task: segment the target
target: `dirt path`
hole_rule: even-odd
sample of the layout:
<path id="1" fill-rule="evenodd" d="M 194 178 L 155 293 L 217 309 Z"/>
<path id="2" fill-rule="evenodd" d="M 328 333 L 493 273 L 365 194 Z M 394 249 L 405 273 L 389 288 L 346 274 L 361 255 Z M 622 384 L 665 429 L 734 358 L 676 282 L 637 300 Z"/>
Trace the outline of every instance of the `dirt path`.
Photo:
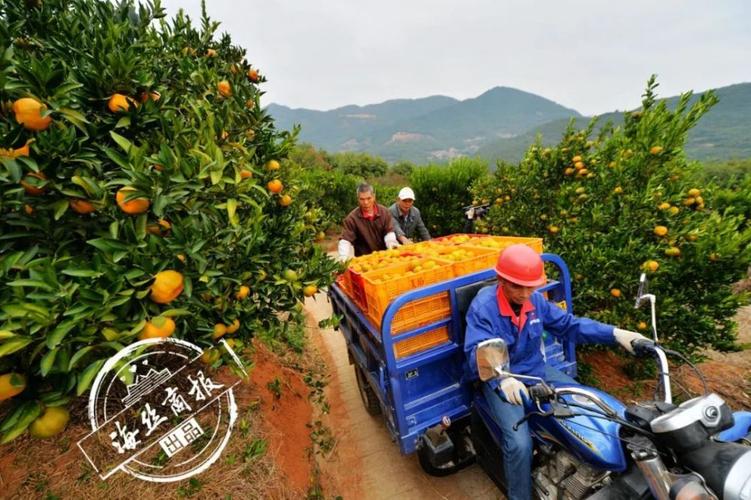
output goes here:
<path id="1" fill-rule="evenodd" d="M 331 371 L 331 379 L 327 388 L 327 396 L 331 405 L 331 425 L 337 440 L 334 459 L 349 471 L 338 485 L 341 491 L 329 492 L 349 498 L 384 499 L 400 498 L 407 499 L 498 499 L 504 497 L 477 464 L 444 479 L 429 476 L 422 471 L 415 455 L 402 456 L 396 443 L 392 442 L 381 417 L 372 417 L 367 414 L 362 404 L 352 368 L 348 362 L 345 340 L 339 331 L 327 329 L 313 332 L 313 338 L 326 358 Z M 325 294 L 318 294 L 314 299 L 307 299 L 305 307 L 317 321 L 331 316 L 331 307 Z"/>

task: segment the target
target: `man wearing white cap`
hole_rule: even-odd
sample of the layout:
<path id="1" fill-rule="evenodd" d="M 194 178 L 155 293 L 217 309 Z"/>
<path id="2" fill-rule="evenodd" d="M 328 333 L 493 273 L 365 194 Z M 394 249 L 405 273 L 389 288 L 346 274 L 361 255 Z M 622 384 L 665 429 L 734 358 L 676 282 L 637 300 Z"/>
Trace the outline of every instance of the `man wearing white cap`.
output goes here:
<path id="1" fill-rule="evenodd" d="M 419 239 L 423 241 L 430 240 L 431 237 L 422 219 L 420 211 L 414 206 L 415 196 L 414 191 L 409 187 L 403 187 L 398 194 L 398 200 L 389 207 L 394 223 L 394 228 L 396 235 L 398 241 L 403 244 L 410 244 L 416 235 Z"/>

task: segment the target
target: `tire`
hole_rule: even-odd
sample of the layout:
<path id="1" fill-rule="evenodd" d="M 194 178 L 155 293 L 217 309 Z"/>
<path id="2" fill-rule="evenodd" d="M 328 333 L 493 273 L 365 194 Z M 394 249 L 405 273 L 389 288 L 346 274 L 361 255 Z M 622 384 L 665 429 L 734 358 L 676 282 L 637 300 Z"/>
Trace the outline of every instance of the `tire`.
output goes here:
<path id="1" fill-rule="evenodd" d="M 420 447 L 417 452 L 419 463 L 424 472 L 433 477 L 445 477 L 455 473 L 470 464 L 463 465 L 464 467 L 455 465 L 453 461 L 448 462 L 446 465 L 438 466 L 434 466 L 430 461 L 425 447 Z"/>
<path id="2" fill-rule="evenodd" d="M 368 383 L 366 378 L 360 367 L 355 364 L 354 366 L 356 381 L 363 404 L 368 414 L 372 416 L 379 416 L 381 413 L 381 409 L 378 398 L 372 388 Z"/>

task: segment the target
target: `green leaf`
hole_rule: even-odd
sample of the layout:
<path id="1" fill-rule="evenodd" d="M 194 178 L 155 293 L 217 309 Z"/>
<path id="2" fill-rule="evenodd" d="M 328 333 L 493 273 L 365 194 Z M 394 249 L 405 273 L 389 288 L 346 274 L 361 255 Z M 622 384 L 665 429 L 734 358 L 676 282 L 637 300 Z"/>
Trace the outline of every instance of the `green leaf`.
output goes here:
<path id="1" fill-rule="evenodd" d="M 189 315 L 193 314 L 190 310 L 186 309 L 169 309 L 165 311 L 161 314 L 161 315 L 165 317 L 175 317 L 180 316 Z"/>
<path id="2" fill-rule="evenodd" d="M 115 221 L 110 224 L 109 228 L 109 232 L 112 239 L 117 239 L 119 235 L 119 221 Z"/>
<path id="3" fill-rule="evenodd" d="M 69 276 L 80 277 L 90 277 L 97 278 L 103 275 L 103 272 L 96 271 L 88 269 L 76 269 L 68 268 L 61 271 L 61 273 Z"/>
<path id="4" fill-rule="evenodd" d="M 79 376 L 76 389 L 76 394 L 79 396 L 83 394 L 90 386 L 106 360 L 100 359 L 90 364 Z"/>
<path id="5" fill-rule="evenodd" d="M 46 344 L 48 348 L 52 349 L 57 347 L 65 336 L 75 327 L 77 322 L 73 320 L 66 320 L 57 325 L 57 326 L 52 332 L 47 334 Z"/>
<path id="6" fill-rule="evenodd" d="M 54 210 L 54 220 L 59 220 L 64 214 L 67 210 L 69 206 L 69 201 L 67 199 L 59 200 L 52 205 Z"/>
<path id="7" fill-rule="evenodd" d="M 128 116 L 124 116 L 120 118 L 115 126 L 115 128 L 126 128 L 130 126 L 131 122 L 131 118 Z"/>
<path id="8" fill-rule="evenodd" d="M 110 131 L 110 134 L 113 139 L 120 147 L 127 154 L 134 146 L 129 140 L 113 131 Z"/>
<path id="9" fill-rule="evenodd" d="M 3 340 L 17 336 L 16 335 L 16 334 L 9 330 L 0 330 L 0 340 Z"/>
<path id="10" fill-rule="evenodd" d="M 86 119 L 84 115 L 79 112 L 69 108 L 62 108 L 57 110 L 58 114 L 59 113 L 66 119 L 85 134 L 87 134 L 85 124 L 89 123 Z"/>
<path id="11" fill-rule="evenodd" d="M 0 344 L 0 357 L 2 357 L 11 354 L 24 348 L 32 342 L 32 339 L 27 337 L 15 337 Z"/>
<path id="12" fill-rule="evenodd" d="M 95 347 L 91 346 L 86 346 L 75 353 L 70 360 L 68 367 L 68 371 L 72 371 L 75 367 L 79 360 L 85 356 L 89 352 Z"/>
<path id="13" fill-rule="evenodd" d="M 20 279 L 5 283 L 9 286 L 18 287 L 33 287 L 42 288 L 46 290 L 52 290 L 53 288 L 45 282 L 39 280 L 25 279 Z"/>
<path id="14" fill-rule="evenodd" d="M 25 431 L 28 427 L 42 412 L 42 407 L 37 401 L 27 401 L 18 407 L 16 411 L 7 418 L 3 423 L 2 427 L 3 437 L 0 444 L 4 444 L 11 441 Z"/>
<path id="15" fill-rule="evenodd" d="M 42 376 L 46 376 L 54 365 L 54 362 L 57 355 L 58 351 L 57 349 L 52 349 L 44 355 L 40 362 L 40 369 Z"/>

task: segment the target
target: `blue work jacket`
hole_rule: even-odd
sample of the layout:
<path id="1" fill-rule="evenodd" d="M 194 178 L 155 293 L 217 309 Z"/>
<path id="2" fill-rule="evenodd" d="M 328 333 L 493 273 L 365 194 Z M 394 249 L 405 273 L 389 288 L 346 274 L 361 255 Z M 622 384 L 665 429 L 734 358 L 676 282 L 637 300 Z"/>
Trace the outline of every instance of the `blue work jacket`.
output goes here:
<path id="1" fill-rule="evenodd" d="M 535 292 L 523 305 L 517 318 L 503 294 L 498 290 L 498 284 L 481 289 L 472 302 L 466 316 L 465 353 L 468 365 L 465 369 L 471 381 L 479 379 L 476 364 L 476 347 L 478 343 L 489 339 L 500 338 L 504 340 L 508 348 L 510 360 L 510 372 L 523 375 L 543 377 L 545 361 L 543 330 L 558 337 L 573 337 L 577 343 L 599 343 L 614 344 L 613 326 L 585 318 L 580 318 L 568 313 L 546 299 L 542 294 Z M 497 387 L 498 379 L 492 379 L 490 384 Z M 522 380 L 527 385 L 535 384 L 534 381 Z"/>

